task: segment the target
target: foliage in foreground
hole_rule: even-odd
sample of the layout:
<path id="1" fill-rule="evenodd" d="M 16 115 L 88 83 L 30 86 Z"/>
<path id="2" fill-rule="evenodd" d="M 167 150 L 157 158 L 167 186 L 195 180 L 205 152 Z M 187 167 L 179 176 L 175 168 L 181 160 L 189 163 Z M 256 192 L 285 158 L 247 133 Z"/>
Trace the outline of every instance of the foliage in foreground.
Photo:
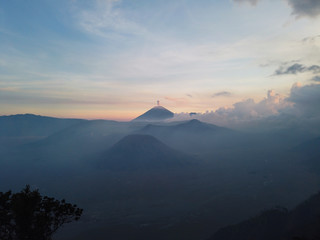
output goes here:
<path id="1" fill-rule="evenodd" d="M 27 185 L 21 192 L 13 194 L 11 191 L 5 192 L 0 192 L 0 240 L 51 240 L 54 233 L 64 224 L 79 220 L 82 214 L 83 210 L 72 204 L 66 203 L 64 199 L 60 201 L 50 197 L 45 196 L 41 196 L 38 190 L 30 190 L 30 186 Z"/>

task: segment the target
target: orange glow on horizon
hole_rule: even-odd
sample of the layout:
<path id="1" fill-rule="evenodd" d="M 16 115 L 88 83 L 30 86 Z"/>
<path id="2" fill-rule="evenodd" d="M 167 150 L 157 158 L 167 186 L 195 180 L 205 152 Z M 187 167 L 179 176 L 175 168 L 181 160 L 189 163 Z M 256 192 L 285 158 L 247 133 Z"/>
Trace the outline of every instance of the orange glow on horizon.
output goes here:
<path id="1" fill-rule="evenodd" d="M 124 112 L 118 113 L 120 112 L 115 113 L 97 112 L 92 112 L 88 113 L 83 113 L 63 114 L 57 114 L 51 115 L 49 116 L 60 118 L 75 118 L 91 120 L 96 120 L 101 119 L 106 120 L 125 121 L 130 121 L 140 115 L 139 113 L 135 114 L 131 112 L 131 113 Z"/>

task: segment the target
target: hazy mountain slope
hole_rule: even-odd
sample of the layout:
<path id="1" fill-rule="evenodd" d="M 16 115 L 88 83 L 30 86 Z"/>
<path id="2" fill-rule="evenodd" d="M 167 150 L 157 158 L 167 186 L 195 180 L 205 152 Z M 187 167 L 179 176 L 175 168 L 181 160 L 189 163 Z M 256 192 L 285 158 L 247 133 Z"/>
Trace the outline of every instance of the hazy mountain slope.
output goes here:
<path id="1" fill-rule="evenodd" d="M 71 126 L 85 121 L 80 119 L 64 119 L 49 117 L 41 116 L 30 114 L 17 114 L 19 115 L 4 116 L 0 116 L 0 136 L 13 137 L 23 137 L 48 136 L 58 131 Z"/>
<path id="2" fill-rule="evenodd" d="M 227 132 L 232 130 L 226 128 L 217 126 L 212 124 L 202 122 L 198 120 L 194 119 L 192 119 L 192 120 L 178 124 L 172 127 L 173 130 L 176 131 L 190 132 L 194 132 L 199 133 L 197 134 L 212 132 L 210 133 L 217 132 L 223 132 L 221 131 Z"/>
<path id="3" fill-rule="evenodd" d="M 185 166 L 189 163 L 190 157 L 171 148 L 166 145 L 155 138 L 149 135 L 142 135 L 137 134 L 131 135 L 125 137 L 118 142 L 102 155 L 100 163 L 100 166 L 113 170 L 147 170 L 168 169 Z"/>
<path id="4" fill-rule="evenodd" d="M 159 139 L 168 145 L 180 150 L 192 153 L 202 153 L 213 150 L 228 146 L 229 149 L 232 144 L 235 144 L 235 141 L 239 134 L 233 130 L 202 122 L 194 119 L 186 122 L 172 123 L 169 125 L 160 125 L 150 124 L 141 129 L 138 133 L 151 135 Z"/>
<path id="5" fill-rule="evenodd" d="M 69 127 L 53 134 L 39 141 L 25 145 L 20 148 L 21 156 L 29 156 L 29 159 L 35 159 L 41 162 L 45 161 L 46 162 L 56 163 L 60 162 L 64 164 L 79 163 L 85 160 L 91 161 L 98 155 L 110 147 L 124 136 L 131 132 L 130 125 L 114 121 L 102 120 L 93 120 L 91 121 L 86 121 Z"/>
<path id="6" fill-rule="evenodd" d="M 273 151 L 288 151 L 297 144 L 297 139 L 300 135 L 296 136 L 294 131 L 279 131 L 265 132 L 265 131 L 253 133 L 243 132 L 217 126 L 213 124 L 205 123 L 194 119 L 186 122 L 172 122 L 169 124 L 149 124 L 139 130 L 138 133 L 152 135 L 159 139 L 168 145 L 185 152 L 194 153 L 202 155 L 224 155 L 237 151 L 236 155 L 246 151 L 254 151 L 267 153 Z"/>
<path id="7" fill-rule="evenodd" d="M 294 237 L 298 237 L 302 239 L 313 239 L 320 235 L 320 193 L 318 193 L 296 207 L 296 208 L 289 212 L 282 209 L 275 209 L 266 211 L 254 218 L 245 221 L 235 225 L 223 228 L 216 232 L 210 240 L 245 240 L 249 239 L 264 240 L 274 239 L 272 240 L 294 239 Z"/>

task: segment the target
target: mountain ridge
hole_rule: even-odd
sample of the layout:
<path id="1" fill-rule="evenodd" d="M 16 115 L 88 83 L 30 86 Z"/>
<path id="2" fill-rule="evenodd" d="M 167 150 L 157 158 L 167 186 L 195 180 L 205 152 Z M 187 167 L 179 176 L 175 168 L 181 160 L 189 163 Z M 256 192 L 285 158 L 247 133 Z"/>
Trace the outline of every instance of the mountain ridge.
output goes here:
<path id="1" fill-rule="evenodd" d="M 12 137 L 35 136 L 49 136 L 49 135 L 78 123 L 88 121 L 83 119 L 67 118 L 59 118 L 37 115 L 27 113 L 29 114 L 20 114 L 12 115 L 0 116 L 0 136 Z"/>

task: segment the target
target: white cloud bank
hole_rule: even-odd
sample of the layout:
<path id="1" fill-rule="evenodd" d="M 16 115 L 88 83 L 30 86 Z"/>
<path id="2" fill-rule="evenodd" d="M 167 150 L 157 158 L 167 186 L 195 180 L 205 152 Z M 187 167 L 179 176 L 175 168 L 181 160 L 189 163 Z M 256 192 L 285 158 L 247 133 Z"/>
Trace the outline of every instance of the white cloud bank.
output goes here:
<path id="1" fill-rule="evenodd" d="M 215 111 L 208 111 L 205 113 L 197 113 L 196 115 L 192 115 L 192 118 L 222 126 L 238 129 L 242 128 L 256 130 L 263 130 L 279 128 L 295 128 L 306 129 L 320 135 L 320 109 L 319 105 L 320 101 L 320 84 L 314 84 L 302 86 L 298 83 L 297 83 L 292 86 L 289 97 L 282 96 L 273 90 L 268 90 L 267 97 L 259 102 L 256 102 L 252 99 L 248 99 L 234 104 L 232 108 L 220 108 Z M 190 119 L 189 113 L 179 113 L 175 115 L 174 121 Z"/>

